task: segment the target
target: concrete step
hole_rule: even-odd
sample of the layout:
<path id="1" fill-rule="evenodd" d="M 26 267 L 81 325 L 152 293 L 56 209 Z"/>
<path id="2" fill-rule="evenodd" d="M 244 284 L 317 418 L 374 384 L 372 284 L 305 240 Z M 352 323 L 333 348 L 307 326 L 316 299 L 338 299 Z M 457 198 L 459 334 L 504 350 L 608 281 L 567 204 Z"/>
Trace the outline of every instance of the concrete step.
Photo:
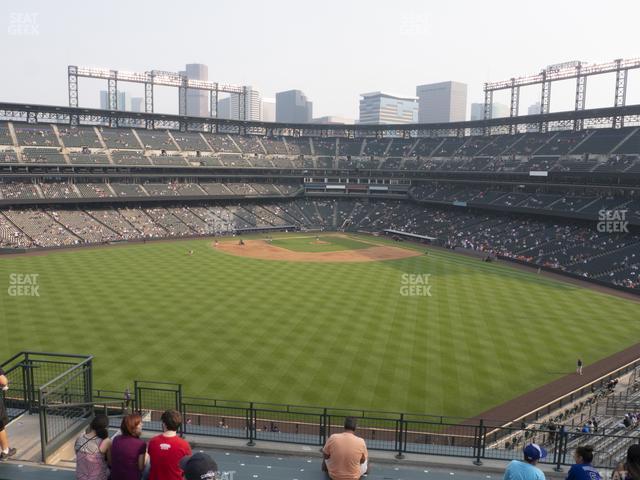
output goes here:
<path id="1" fill-rule="evenodd" d="M 11 421 L 6 428 L 10 443 L 10 446 L 17 449 L 17 453 L 12 459 L 13 461 L 24 462 L 31 462 L 36 463 L 41 462 L 41 454 L 40 435 L 39 416 L 26 413 Z"/>

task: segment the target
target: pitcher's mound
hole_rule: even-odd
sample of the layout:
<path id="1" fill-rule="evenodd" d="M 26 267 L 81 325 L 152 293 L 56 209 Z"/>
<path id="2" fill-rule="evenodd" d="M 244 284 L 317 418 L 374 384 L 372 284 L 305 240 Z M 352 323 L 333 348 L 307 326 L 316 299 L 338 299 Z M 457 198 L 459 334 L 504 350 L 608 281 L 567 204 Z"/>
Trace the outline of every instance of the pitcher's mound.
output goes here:
<path id="1" fill-rule="evenodd" d="M 394 260 L 422 255 L 418 251 L 388 246 L 372 246 L 368 248 L 353 250 L 346 250 L 327 252 L 301 252 L 293 251 L 270 244 L 262 240 L 245 240 L 243 245 L 230 241 L 218 242 L 217 250 L 233 255 L 268 260 L 307 262 L 364 262 Z"/>

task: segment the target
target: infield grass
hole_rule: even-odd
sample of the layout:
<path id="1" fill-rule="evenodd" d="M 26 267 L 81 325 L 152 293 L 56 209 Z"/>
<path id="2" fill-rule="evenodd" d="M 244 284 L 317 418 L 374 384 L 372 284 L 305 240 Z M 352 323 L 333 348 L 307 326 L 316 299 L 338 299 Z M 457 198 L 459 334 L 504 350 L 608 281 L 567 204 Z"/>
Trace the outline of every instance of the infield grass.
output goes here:
<path id="1" fill-rule="evenodd" d="M 122 391 L 136 379 L 183 383 L 186 395 L 264 402 L 276 402 L 470 416 L 515 397 L 573 371 L 577 356 L 583 358 L 587 365 L 639 342 L 639 304 L 504 266 L 441 251 L 400 260 L 362 263 L 300 263 L 256 260 L 223 254 L 211 247 L 211 239 L 141 244 L 51 253 L 40 256 L 0 258 L 0 276 L 4 288 L 0 295 L 0 359 L 25 350 L 94 354 L 95 387 Z M 39 297 L 10 297 L 7 289 L 11 273 L 38 273 Z M 430 274 L 431 296 L 403 296 L 400 289 L 408 277 L 403 274 Z M 294 250 L 300 233 L 273 237 Z M 333 247 L 345 246 L 343 239 L 329 238 Z"/>
<path id="2" fill-rule="evenodd" d="M 314 235 L 306 236 L 291 235 L 293 236 L 276 238 L 271 241 L 273 245 L 293 251 L 304 252 L 326 252 L 363 249 L 371 247 L 371 244 L 360 241 L 353 238 L 340 235 L 322 235 L 318 236 Z"/>

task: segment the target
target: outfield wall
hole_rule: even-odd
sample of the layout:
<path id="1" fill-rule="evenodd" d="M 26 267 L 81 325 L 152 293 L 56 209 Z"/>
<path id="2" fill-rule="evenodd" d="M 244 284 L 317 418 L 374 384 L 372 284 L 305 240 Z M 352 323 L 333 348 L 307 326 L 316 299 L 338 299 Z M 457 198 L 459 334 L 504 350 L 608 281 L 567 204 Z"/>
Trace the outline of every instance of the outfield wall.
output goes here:
<path id="1" fill-rule="evenodd" d="M 521 260 L 501 255 L 496 255 L 499 259 L 508 261 L 512 263 L 528 267 L 533 270 L 541 269 L 543 271 L 560 275 L 573 279 L 581 281 L 588 282 L 601 287 L 634 295 L 640 298 L 640 290 L 628 288 L 590 277 L 586 277 L 570 272 L 541 265 L 535 264 Z"/>
<path id="2" fill-rule="evenodd" d="M 235 235 L 264 233 L 269 232 L 287 232 L 300 230 L 295 226 L 279 226 L 275 227 L 261 227 L 242 229 L 237 229 L 230 233 L 221 233 L 217 235 L 210 234 L 202 235 L 195 234 L 170 237 L 122 240 L 93 243 L 84 243 L 76 245 L 53 246 L 49 247 L 13 248 L 0 248 L 0 255 L 30 254 L 36 252 L 60 251 L 123 245 L 181 241 L 204 239 L 209 238 L 230 237 Z"/>
<path id="3" fill-rule="evenodd" d="M 585 277 L 574 273 L 537 264 L 498 254 L 493 254 L 498 259 L 503 260 L 526 267 L 534 271 L 538 269 L 547 272 L 596 285 L 605 289 L 613 290 L 633 295 L 640 298 L 640 290 L 628 288 L 611 283 L 589 277 Z M 444 249 L 448 251 L 481 258 L 487 257 L 488 253 L 468 249 L 443 247 L 439 239 L 425 238 L 418 239 L 416 235 L 409 233 L 392 230 L 384 230 L 385 233 L 390 232 L 389 235 L 396 235 L 412 243 L 422 245 L 426 244 L 433 247 Z M 363 231 L 359 231 L 359 233 L 370 233 Z"/>
<path id="4" fill-rule="evenodd" d="M 246 440 L 249 447 L 261 441 L 306 445 L 321 447 L 332 433 L 341 432 L 345 416 L 354 416 L 358 422 L 358 435 L 365 439 L 369 449 L 394 452 L 399 459 L 408 453 L 466 458 L 478 465 L 487 459 L 508 461 L 519 455 L 518 450 L 527 443 L 534 442 L 545 446 L 550 455 L 541 462 L 560 468 L 574 464 L 572 453 L 576 446 L 587 443 L 595 446 L 594 466 L 601 468 L 613 468 L 621 461 L 629 445 L 637 442 L 640 437 L 640 426 L 623 431 L 605 427 L 594 433 L 584 433 L 574 430 L 573 424 L 564 430 L 550 429 L 546 423 L 528 422 L 521 418 L 508 422 L 504 421 L 376 411 L 369 411 L 311 406 L 272 404 L 184 397 L 181 385 L 136 382 L 133 397 L 126 401 L 127 407 L 118 392 L 98 391 L 94 396 L 98 411 L 111 415 L 111 423 L 114 428 L 118 427 L 121 415 L 133 410 L 142 412 L 145 422 L 145 430 L 162 431 L 160 417 L 164 408 L 176 408 L 182 412 L 184 420 L 181 434 Z M 538 418 L 592 393 L 592 385 L 596 387 L 596 398 L 604 400 L 615 395 L 606 389 L 606 382 L 640 367 L 640 358 L 555 401 L 542 406 L 534 413 Z M 118 399 L 122 402 L 122 408 L 113 408 Z"/>

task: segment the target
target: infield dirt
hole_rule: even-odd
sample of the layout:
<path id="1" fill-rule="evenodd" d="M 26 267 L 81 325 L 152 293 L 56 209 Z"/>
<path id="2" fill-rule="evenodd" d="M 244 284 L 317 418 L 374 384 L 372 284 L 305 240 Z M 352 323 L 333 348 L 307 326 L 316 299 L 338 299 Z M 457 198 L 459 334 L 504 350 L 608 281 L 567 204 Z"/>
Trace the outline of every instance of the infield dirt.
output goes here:
<path id="1" fill-rule="evenodd" d="M 240 256 L 265 260 L 273 260 L 299 262 L 365 262 L 394 260 L 423 255 L 419 251 L 388 246 L 373 245 L 368 248 L 353 250 L 346 250 L 327 252 L 303 252 L 290 250 L 270 244 L 264 240 L 244 240 L 244 245 L 229 241 L 219 242 L 214 248 L 225 253 Z"/>

